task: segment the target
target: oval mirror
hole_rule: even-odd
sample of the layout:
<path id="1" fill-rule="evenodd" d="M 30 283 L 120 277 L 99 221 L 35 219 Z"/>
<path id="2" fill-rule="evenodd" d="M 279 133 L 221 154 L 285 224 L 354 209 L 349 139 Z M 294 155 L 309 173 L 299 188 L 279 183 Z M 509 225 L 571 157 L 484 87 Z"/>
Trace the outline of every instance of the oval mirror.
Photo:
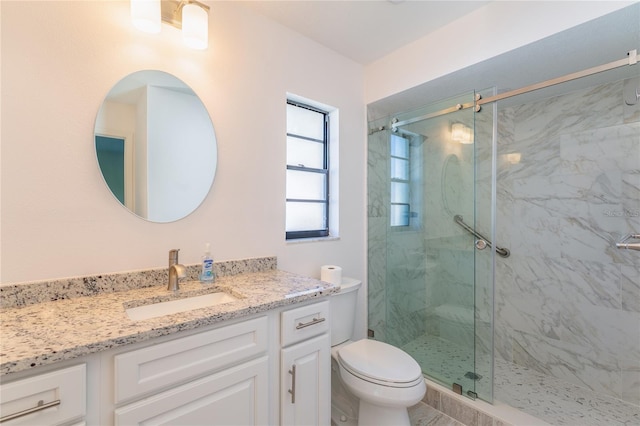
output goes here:
<path id="1" fill-rule="evenodd" d="M 123 78 L 109 91 L 98 112 L 94 130 L 94 142 L 98 164 L 107 187 L 118 201 L 134 214 L 149 221 L 164 223 L 178 220 L 190 214 L 203 202 L 213 183 L 217 162 L 217 145 L 213 125 L 206 108 L 196 94 L 181 80 L 165 72 L 153 70 L 146 70 L 133 73 Z"/>

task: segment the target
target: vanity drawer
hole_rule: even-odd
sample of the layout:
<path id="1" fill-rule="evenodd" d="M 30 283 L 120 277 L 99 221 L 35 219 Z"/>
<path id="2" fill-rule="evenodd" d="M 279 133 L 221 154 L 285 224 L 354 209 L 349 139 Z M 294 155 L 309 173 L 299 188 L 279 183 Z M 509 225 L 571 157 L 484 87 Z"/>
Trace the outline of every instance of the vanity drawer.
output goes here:
<path id="1" fill-rule="evenodd" d="M 51 425 L 65 423 L 75 419 L 80 420 L 86 413 L 86 364 L 75 366 L 0 385 L 0 419 L 3 425 Z"/>
<path id="2" fill-rule="evenodd" d="M 219 370 L 267 351 L 268 320 L 266 316 L 254 319 L 181 338 L 115 356 L 115 402 L 118 403 L 137 396 L 163 389 L 211 371 Z"/>
<path id="3" fill-rule="evenodd" d="M 281 345 L 286 346 L 294 343 L 299 342 L 326 332 L 330 331 L 329 314 L 330 310 L 329 300 L 282 312 L 281 317 Z"/>

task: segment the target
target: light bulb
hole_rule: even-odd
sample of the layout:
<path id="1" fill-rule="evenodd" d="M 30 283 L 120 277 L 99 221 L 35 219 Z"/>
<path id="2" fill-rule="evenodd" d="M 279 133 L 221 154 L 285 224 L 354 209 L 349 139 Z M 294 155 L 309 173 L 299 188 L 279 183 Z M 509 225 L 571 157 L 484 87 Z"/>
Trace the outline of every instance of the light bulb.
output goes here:
<path id="1" fill-rule="evenodd" d="M 207 49 L 208 45 L 208 14 L 205 9 L 195 4 L 185 4 L 182 9 L 182 26 L 183 42 L 190 48 L 201 50 Z"/>
<path id="2" fill-rule="evenodd" d="M 131 0 L 131 17 L 133 25 L 138 29 L 144 32 L 151 33 L 159 33 L 161 29 L 161 5 L 160 0 Z"/>

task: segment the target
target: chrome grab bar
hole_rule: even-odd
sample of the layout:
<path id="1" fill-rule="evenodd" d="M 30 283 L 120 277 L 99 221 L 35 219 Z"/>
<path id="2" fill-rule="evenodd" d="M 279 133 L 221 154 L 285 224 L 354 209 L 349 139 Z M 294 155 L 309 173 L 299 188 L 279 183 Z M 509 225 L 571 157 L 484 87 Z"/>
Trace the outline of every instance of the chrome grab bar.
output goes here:
<path id="1" fill-rule="evenodd" d="M 640 234 L 627 234 L 621 238 L 619 242 L 616 243 L 616 247 L 620 249 L 624 249 L 635 250 L 640 251 L 640 242 L 636 243 L 629 243 L 628 240 L 633 239 L 640 239 Z"/>
<path id="2" fill-rule="evenodd" d="M 485 243 L 476 242 L 476 246 L 478 249 L 482 249 L 486 246 L 493 247 L 491 241 L 484 237 L 484 236 L 468 225 L 463 221 L 463 217 L 460 215 L 454 215 L 454 221 L 468 232 Z M 496 246 L 495 251 L 500 257 L 506 258 L 510 256 L 510 250 Z"/>

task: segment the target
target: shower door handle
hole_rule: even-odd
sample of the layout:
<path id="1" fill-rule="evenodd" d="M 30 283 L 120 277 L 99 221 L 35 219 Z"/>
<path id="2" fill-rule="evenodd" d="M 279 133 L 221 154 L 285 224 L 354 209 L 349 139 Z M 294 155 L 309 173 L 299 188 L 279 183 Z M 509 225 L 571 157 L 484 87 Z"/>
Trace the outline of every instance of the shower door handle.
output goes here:
<path id="1" fill-rule="evenodd" d="M 482 239 L 478 239 L 475 243 L 475 247 L 479 250 L 484 250 L 487 246 L 488 245 L 486 241 Z"/>

